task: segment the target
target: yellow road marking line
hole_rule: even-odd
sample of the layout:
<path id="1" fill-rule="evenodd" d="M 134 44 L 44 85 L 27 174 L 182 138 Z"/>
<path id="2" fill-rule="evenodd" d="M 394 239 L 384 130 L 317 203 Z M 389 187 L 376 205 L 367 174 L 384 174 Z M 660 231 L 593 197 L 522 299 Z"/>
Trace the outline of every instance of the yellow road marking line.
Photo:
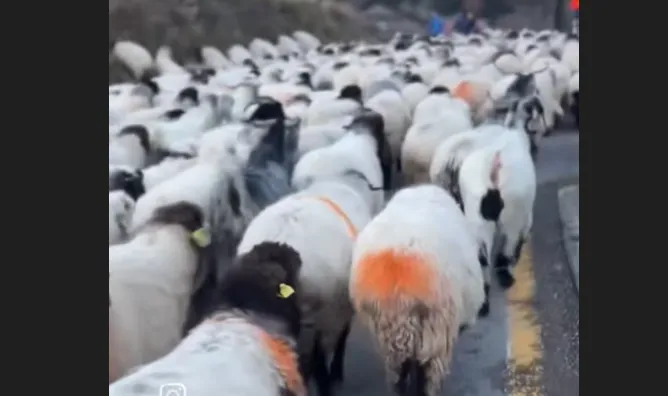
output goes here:
<path id="1" fill-rule="evenodd" d="M 543 352 L 541 340 L 541 327 L 536 313 L 532 306 L 535 293 L 535 282 L 530 244 L 528 241 L 524 246 L 522 254 L 514 270 L 515 284 L 506 293 L 508 309 L 509 331 L 508 378 L 509 396 L 544 396 L 545 392 L 542 386 L 542 364 Z"/>

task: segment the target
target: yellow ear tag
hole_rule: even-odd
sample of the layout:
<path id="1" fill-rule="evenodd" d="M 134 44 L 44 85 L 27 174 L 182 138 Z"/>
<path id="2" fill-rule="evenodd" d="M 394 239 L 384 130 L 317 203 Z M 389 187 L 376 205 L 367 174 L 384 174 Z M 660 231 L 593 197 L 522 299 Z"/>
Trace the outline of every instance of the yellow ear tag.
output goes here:
<path id="1" fill-rule="evenodd" d="M 281 283 L 279 286 L 279 291 L 278 296 L 282 298 L 287 298 L 291 296 L 295 292 L 293 288 L 287 284 Z"/>
<path id="2" fill-rule="evenodd" d="M 210 236 L 208 232 L 205 228 L 201 228 L 191 233 L 191 236 L 194 242 L 200 247 L 204 247 L 208 246 L 211 242 L 211 240 Z"/>

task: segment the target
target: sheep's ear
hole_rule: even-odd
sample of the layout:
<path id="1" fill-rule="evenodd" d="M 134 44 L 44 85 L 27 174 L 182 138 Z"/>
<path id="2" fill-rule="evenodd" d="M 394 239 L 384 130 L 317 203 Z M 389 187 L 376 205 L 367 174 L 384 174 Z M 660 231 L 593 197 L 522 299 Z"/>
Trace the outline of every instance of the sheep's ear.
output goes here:
<path id="1" fill-rule="evenodd" d="M 200 97 L 199 99 L 199 94 L 198 90 L 194 87 L 186 87 L 178 94 L 177 98 L 177 102 L 184 103 L 190 101 L 195 105 L 199 105 Z"/>

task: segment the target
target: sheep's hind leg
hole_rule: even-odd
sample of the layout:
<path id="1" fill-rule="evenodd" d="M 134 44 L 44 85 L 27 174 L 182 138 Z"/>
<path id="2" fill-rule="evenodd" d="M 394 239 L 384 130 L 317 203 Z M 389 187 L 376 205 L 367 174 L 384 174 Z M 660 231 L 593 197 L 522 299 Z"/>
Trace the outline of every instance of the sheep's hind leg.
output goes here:
<path id="1" fill-rule="evenodd" d="M 314 343 L 312 357 L 312 361 L 313 367 L 312 367 L 314 379 L 317 387 L 319 396 L 329 396 L 333 393 L 331 390 L 332 386 L 327 365 L 327 359 L 321 339 L 320 334 L 317 334 Z"/>
<path id="2" fill-rule="evenodd" d="M 514 277 L 510 271 L 511 261 L 511 256 L 507 252 L 507 248 L 510 244 L 506 235 L 501 235 L 501 245 L 496 257 L 494 265 L 497 278 L 500 285 L 502 287 L 505 289 L 512 287 L 515 281 Z"/>
<path id="3" fill-rule="evenodd" d="M 398 380 L 394 385 L 394 389 L 397 395 L 402 396 L 428 396 L 427 391 L 428 382 L 427 379 L 426 366 L 421 364 L 416 359 L 407 359 L 402 363 L 400 368 L 398 371 Z"/>
<path id="4" fill-rule="evenodd" d="M 495 269 L 500 285 L 506 289 L 512 287 L 515 281 L 515 279 L 511 272 L 511 267 L 515 265 L 518 262 L 525 239 L 520 235 L 505 235 L 504 242 L 496 258 Z"/>
<path id="5" fill-rule="evenodd" d="M 489 300 L 490 285 L 489 262 L 484 252 L 480 251 L 478 258 L 479 262 L 482 268 L 484 280 L 484 286 L 485 300 L 478 313 L 478 317 L 484 317 L 489 315 L 490 307 L 490 298 Z"/>
<path id="6" fill-rule="evenodd" d="M 343 382 L 344 372 L 344 362 L 346 346 L 347 339 L 350 331 L 351 324 L 349 322 L 344 328 L 337 341 L 332 361 L 330 367 L 330 377 L 332 383 L 339 383 Z"/>

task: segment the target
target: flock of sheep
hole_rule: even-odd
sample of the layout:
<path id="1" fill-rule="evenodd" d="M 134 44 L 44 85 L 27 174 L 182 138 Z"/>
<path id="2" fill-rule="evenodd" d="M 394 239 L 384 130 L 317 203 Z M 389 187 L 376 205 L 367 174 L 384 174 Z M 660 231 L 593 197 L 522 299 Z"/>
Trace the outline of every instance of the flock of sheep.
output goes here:
<path id="1" fill-rule="evenodd" d="M 554 31 L 507 31 L 491 29 L 479 35 L 428 38 L 399 33 L 387 43 L 343 42 L 324 44 L 303 30 L 279 37 L 275 44 L 255 38 L 248 47 L 234 45 L 224 53 L 211 46 L 197 49 L 197 63 L 183 65 L 175 62 L 166 46 L 153 55 L 135 42 L 119 41 L 110 49 L 137 80 L 109 86 L 109 395 L 157 395 L 164 384 L 183 384 L 190 396 L 305 396 L 308 381 L 313 380 L 320 396 L 328 396 L 342 380 L 346 341 L 354 315 L 367 327 L 375 339 L 393 389 L 398 395 L 435 396 L 448 369 L 457 337 L 489 313 L 489 288 L 494 278 L 504 289 L 513 286 L 512 270 L 530 230 L 536 187 L 534 162 L 542 141 L 569 112 L 579 114 L 579 42 L 576 36 Z"/>

